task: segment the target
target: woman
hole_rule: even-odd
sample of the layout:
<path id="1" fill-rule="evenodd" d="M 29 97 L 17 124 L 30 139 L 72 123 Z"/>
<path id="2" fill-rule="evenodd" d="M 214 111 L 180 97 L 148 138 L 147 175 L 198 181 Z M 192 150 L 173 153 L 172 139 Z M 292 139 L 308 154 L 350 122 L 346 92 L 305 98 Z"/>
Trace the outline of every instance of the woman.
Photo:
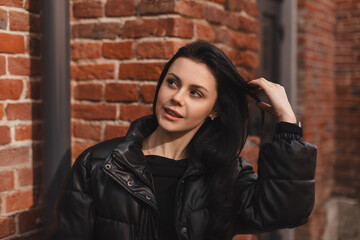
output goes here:
<path id="1" fill-rule="evenodd" d="M 237 233 L 251 233 L 298 226 L 306 222 L 314 204 L 314 180 L 316 147 L 301 140 L 302 129 L 296 125 L 296 118 L 282 87 L 262 79 L 246 82 L 223 52 L 211 44 L 203 42 L 195 42 L 180 49 L 165 66 L 158 83 L 153 106 L 154 115 L 141 118 L 132 123 L 126 136 L 100 143 L 84 151 L 75 162 L 58 202 L 53 224 L 49 232 L 49 239 L 213 239 L 230 239 Z M 278 121 L 274 141 L 261 147 L 259 158 L 259 177 L 253 170 L 250 164 L 239 156 L 247 137 L 249 96 L 258 99 L 256 94 L 266 94 L 271 104 L 258 101 L 258 106 L 272 114 Z"/>

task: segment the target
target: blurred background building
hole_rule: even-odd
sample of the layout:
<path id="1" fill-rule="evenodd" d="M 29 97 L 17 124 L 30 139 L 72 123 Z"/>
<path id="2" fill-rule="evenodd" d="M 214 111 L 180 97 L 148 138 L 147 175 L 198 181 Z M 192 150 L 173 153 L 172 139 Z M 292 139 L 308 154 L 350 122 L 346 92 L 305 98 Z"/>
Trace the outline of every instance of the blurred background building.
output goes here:
<path id="1" fill-rule="evenodd" d="M 180 46 L 198 39 L 212 42 L 225 51 L 242 73 L 246 71 L 251 78 L 263 76 L 284 86 L 304 128 L 304 139 L 318 146 L 318 157 L 316 175 L 316 201 L 314 210 L 307 224 L 293 230 L 279 231 L 267 234 L 237 236 L 236 240 L 264 239 L 315 240 L 360 239 L 360 5 L 360 0 L 71 0 L 0 0 L 0 239 L 42 239 L 42 230 L 48 220 L 43 218 L 49 210 L 47 190 L 51 186 L 56 193 L 62 181 L 48 167 L 53 165 L 66 171 L 78 155 L 87 147 L 100 141 L 124 135 L 131 121 L 142 115 L 151 114 L 151 105 L 157 80 L 164 65 Z M 256 167 L 258 148 L 260 142 L 256 112 L 254 112 L 250 138 L 242 154 Z M 63 149 L 60 157 L 54 152 Z M 267 126 L 271 126 L 271 121 L 267 121 Z"/>

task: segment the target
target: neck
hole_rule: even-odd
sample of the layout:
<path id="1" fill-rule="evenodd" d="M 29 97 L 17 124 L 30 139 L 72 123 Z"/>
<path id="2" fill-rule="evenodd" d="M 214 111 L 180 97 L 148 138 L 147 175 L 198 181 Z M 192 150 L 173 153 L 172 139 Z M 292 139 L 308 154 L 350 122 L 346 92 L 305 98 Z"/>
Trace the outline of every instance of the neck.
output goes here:
<path id="1" fill-rule="evenodd" d="M 165 157 L 176 160 L 184 159 L 184 158 L 188 157 L 187 149 L 186 149 L 188 145 L 195 133 L 190 131 L 185 133 L 170 133 L 158 127 L 148 138 L 144 140 L 143 148 L 145 154 L 150 155 L 157 155 Z"/>

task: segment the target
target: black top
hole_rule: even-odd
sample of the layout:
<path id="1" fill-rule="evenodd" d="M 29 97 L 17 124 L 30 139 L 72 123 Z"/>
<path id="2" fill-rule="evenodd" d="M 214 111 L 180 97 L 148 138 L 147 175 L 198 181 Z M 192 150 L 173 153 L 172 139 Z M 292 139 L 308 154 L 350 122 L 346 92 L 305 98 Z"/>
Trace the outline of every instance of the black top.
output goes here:
<path id="1" fill-rule="evenodd" d="M 174 213 L 175 209 L 175 197 L 177 185 L 179 181 L 183 175 L 188 165 L 188 159 L 179 160 L 175 160 L 160 156 L 152 155 L 146 155 L 146 159 L 148 167 L 153 177 L 154 182 L 154 186 L 155 192 L 160 214 L 160 229 L 161 239 L 177 239 L 176 231 L 175 226 L 175 217 Z"/>

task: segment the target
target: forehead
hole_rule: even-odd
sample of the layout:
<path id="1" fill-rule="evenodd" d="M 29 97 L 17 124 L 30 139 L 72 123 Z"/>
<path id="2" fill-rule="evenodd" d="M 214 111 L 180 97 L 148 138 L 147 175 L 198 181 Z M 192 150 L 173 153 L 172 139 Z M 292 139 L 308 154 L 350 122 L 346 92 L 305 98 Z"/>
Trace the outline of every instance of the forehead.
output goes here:
<path id="1" fill-rule="evenodd" d="M 216 80 L 212 72 L 206 64 L 199 62 L 193 60 L 188 58 L 181 57 L 177 59 L 176 59 L 170 67 L 167 74 L 169 75 L 171 73 L 176 74 L 181 80 L 185 82 L 189 82 L 199 84 L 203 84 L 207 86 L 209 86 L 214 85 L 216 88 Z"/>

